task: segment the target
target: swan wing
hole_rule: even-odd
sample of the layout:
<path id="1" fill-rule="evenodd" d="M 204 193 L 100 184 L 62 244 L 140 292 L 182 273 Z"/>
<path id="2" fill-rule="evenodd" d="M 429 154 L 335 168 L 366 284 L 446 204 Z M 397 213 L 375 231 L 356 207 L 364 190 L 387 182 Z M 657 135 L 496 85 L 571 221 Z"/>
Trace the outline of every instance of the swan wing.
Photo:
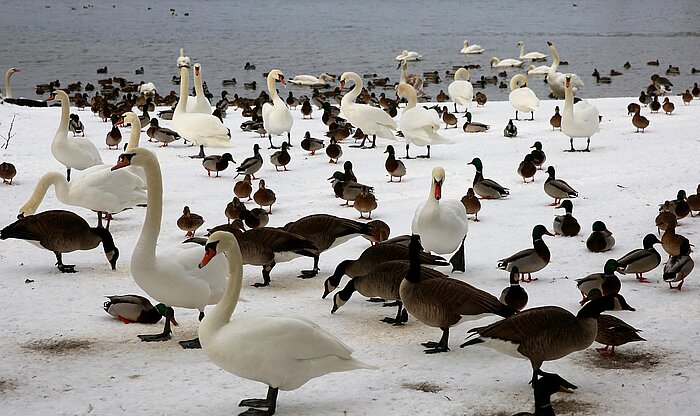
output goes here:
<path id="1" fill-rule="evenodd" d="M 509 94 L 509 101 L 513 107 L 519 111 L 523 111 L 527 112 L 536 111 L 539 109 L 540 102 L 532 89 L 525 87 L 523 88 L 518 88 L 513 91 Z"/>
<path id="2" fill-rule="evenodd" d="M 470 107 L 472 102 L 473 94 L 473 87 L 471 82 L 463 80 L 456 80 L 449 84 L 448 89 L 448 94 L 453 101 L 463 106 Z"/>
<path id="3" fill-rule="evenodd" d="M 396 139 L 392 131 L 397 129 L 397 123 L 385 112 L 382 109 L 362 104 L 353 104 L 346 107 L 345 115 L 354 125 L 362 129 L 364 133 L 370 135 L 375 134 L 380 137 L 390 139 Z"/>
<path id="4" fill-rule="evenodd" d="M 146 203 L 147 196 L 145 190 L 145 184 L 139 176 L 125 169 L 113 171 L 108 163 L 102 165 L 94 166 L 86 170 L 79 176 L 70 182 L 69 200 L 65 203 L 81 206 L 96 211 L 100 211 L 108 213 L 117 213 L 127 208 Z"/>

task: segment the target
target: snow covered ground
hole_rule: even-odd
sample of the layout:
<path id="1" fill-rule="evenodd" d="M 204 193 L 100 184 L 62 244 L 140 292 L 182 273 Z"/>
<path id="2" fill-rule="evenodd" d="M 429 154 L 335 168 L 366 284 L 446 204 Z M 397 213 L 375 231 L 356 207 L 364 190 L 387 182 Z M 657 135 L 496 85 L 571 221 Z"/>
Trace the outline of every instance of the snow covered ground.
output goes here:
<path id="1" fill-rule="evenodd" d="M 698 174 L 700 102 L 684 107 L 679 97 L 670 97 L 677 107 L 673 115 L 641 113 L 651 120 L 646 133 L 636 133 L 625 107 L 636 98 L 593 99 L 602 115 L 601 131 L 592 138 L 590 153 L 567 153 L 568 138 L 548 125 L 557 101 L 544 100 L 534 122 L 517 121 L 518 137 L 504 139 L 502 131 L 513 112 L 508 102 L 488 102 L 484 108 L 472 108 L 474 120 L 491 124 L 488 133 L 467 134 L 460 128 L 441 131 L 458 143 L 433 147 L 431 159 L 405 160 L 408 172 L 401 183 L 387 183 L 383 150 L 388 143 L 397 147 L 397 155 L 404 155 L 403 143 L 379 139 L 375 151 L 344 147 L 340 165 L 329 164 L 323 152 L 311 157 L 298 146 L 305 131 L 322 138 L 325 128 L 316 109 L 311 120 L 303 120 L 296 110 L 289 172 L 276 172 L 267 155 L 260 174 L 278 195 L 269 226 L 278 226 L 314 212 L 357 218 L 358 211 L 340 206 L 326 179 L 349 159 L 360 182 L 374 186 L 379 206 L 371 216 L 389 223 L 392 236 L 409 233 L 415 207 L 428 196 L 431 168 L 442 165 L 448 173 L 442 198 L 461 199 L 472 182 L 475 168 L 467 163 L 477 156 L 484 162 L 484 175 L 511 189 L 508 199 L 483 202 L 478 223 L 470 222 L 466 273 L 452 275 L 496 295 L 508 284 L 508 273 L 495 268 L 497 260 L 531 245 L 531 229 L 540 222 L 551 230 L 553 217 L 564 212 L 547 206 L 552 200 L 542 191 L 546 173 L 538 172 L 534 183 L 523 184 L 515 169 L 537 139 L 543 143 L 549 165 L 580 193 L 572 211 L 583 227 L 579 237 L 544 237 L 552 253 L 552 262 L 535 276 L 540 280 L 526 285 L 531 306 L 558 305 L 576 313 L 580 296 L 573 279 L 601 270 L 607 258 L 617 258 L 642 245 L 643 236 L 654 231 L 658 205 L 683 189 L 692 195 L 700 181 Z M 101 310 L 105 295 L 143 293 L 130 276 L 129 261 L 146 211 L 140 207 L 117 215 L 110 228 L 122 256 L 113 272 L 99 249 L 64 255 L 64 262 L 77 265 L 78 274 L 61 274 L 54 266 L 54 254 L 13 239 L 0 242 L 0 292 L 4 301 L 0 334 L 0 406 L 4 414 L 107 415 L 236 414 L 239 399 L 264 396 L 266 385 L 233 376 L 210 363 L 201 350 L 183 350 L 176 341 L 196 337 L 197 311 L 179 309 L 171 342 L 143 344 L 135 335 L 160 332 L 162 323 L 151 326 L 123 324 Z M 355 296 L 333 316 L 331 298 L 322 300 L 323 282 L 342 259 L 356 258 L 369 245 L 365 239 L 355 239 L 321 255 L 321 274 L 310 280 L 297 279 L 298 270 L 311 267 L 311 259 L 302 258 L 275 266 L 270 287 L 254 288 L 249 285 L 262 279 L 259 267 L 245 266 L 243 296 L 248 299 L 235 314 L 293 314 L 311 318 L 355 349 L 355 357 L 382 368 L 332 374 L 313 380 L 296 391 L 279 393 L 278 415 L 507 415 L 533 408 L 530 364 L 478 346 L 459 349 L 468 329 L 495 321 L 491 317 L 452 328 L 449 353 L 425 355 L 419 342 L 439 339 L 440 331 L 410 318 L 408 325 L 393 328 L 379 320 L 396 312 Z M 556 413 L 581 415 L 662 414 L 692 415 L 697 413 L 698 358 L 698 284 L 693 273 L 681 292 L 667 289 L 659 268 L 648 274 L 652 284 L 640 284 L 631 276 L 622 277 L 622 293 L 637 311 L 616 314 L 642 331 L 647 342 L 620 346 L 616 358 L 602 358 L 592 348 L 543 365 L 543 370 L 557 373 L 580 387 L 574 395 L 553 395 Z M 175 224 L 185 204 L 204 217 L 208 228 L 225 222 L 224 207 L 232 198 L 234 169 L 229 168 L 217 179 L 208 177 L 200 162 L 186 157 L 196 151 L 177 142 L 167 149 L 143 140 L 141 144 L 157 153 L 164 174 L 164 216 L 159 248 L 161 254 L 185 238 Z M 3 204 L 0 226 L 14 222 L 19 207 L 28 199 L 39 177 L 49 170 L 65 171 L 50 153 L 50 144 L 59 121 L 59 108 L 29 109 L 0 104 L 0 135 L 5 135 L 14 116 L 14 135 L 0 159 L 14 163 L 19 171 L 12 186 L 0 186 Z M 230 150 L 238 163 L 251 154 L 254 142 L 266 147 L 267 140 L 240 131 L 241 113 L 230 110 L 225 123 L 232 131 L 234 147 Z M 105 162 L 114 163 L 121 151 L 107 150 L 104 139 L 110 128 L 87 110 L 78 112 Z M 584 246 L 594 220 L 604 220 L 618 243 L 609 253 L 592 254 Z M 51 190 L 39 210 L 70 209 L 95 224 L 95 215 L 88 210 L 61 205 Z M 697 244 L 700 219 L 682 219 L 678 232 Z M 425 150 L 412 147 L 414 157 Z M 586 146 L 580 138 L 574 146 Z"/>

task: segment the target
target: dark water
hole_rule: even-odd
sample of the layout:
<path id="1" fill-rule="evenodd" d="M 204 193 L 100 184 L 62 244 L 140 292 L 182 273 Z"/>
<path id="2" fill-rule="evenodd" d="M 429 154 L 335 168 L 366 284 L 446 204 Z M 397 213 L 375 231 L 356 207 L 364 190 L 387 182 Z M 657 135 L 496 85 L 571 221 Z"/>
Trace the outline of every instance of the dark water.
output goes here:
<path id="1" fill-rule="evenodd" d="M 289 78 L 297 74 L 341 73 L 347 71 L 378 74 L 398 81 L 395 56 L 405 49 L 419 51 L 425 59 L 409 67 L 409 72 L 438 71 L 442 77 L 442 84 L 425 87 L 433 97 L 452 80 L 443 73 L 454 65 L 477 63 L 483 68 L 472 71 L 472 80 L 498 73 L 487 66 L 489 57 L 518 58 L 517 42 L 524 39 L 527 51 L 549 52 L 545 41 L 552 40 L 568 65 L 559 71 L 578 73 L 586 84 L 579 95 L 590 97 L 637 96 L 654 72 L 663 74 L 669 63 L 680 67 L 682 75 L 669 77 L 678 93 L 700 80 L 700 75 L 690 75 L 691 67 L 700 68 L 700 3 L 696 0 L 661 1 L 655 0 L 616 1 L 582 0 L 577 3 L 541 0 L 472 2 L 463 0 L 403 1 L 297 1 L 181 1 L 115 1 L 84 8 L 85 3 L 71 1 L 1 0 L 0 5 L 0 72 L 14 65 L 24 71 L 12 77 L 13 96 L 35 97 L 35 85 L 60 78 L 63 86 L 76 81 L 93 82 L 106 76 L 95 73 L 97 68 L 107 65 L 110 75 L 154 82 L 162 94 L 178 88 L 170 83 L 179 47 L 184 47 L 193 61 L 202 62 L 204 77 L 213 93 L 221 91 L 221 79 L 235 77 L 239 85 L 225 88 L 230 92 L 243 92 L 243 82 L 255 81 L 264 89 L 262 73 L 279 66 Z M 597 85 L 591 75 L 594 67 L 606 76 L 612 68 L 620 70 L 626 60 L 633 66 L 609 85 Z M 464 38 L 487 49 L 483 55 L 460 55 Z M 488 99 L 507 99 L 507 90 L 487 87 Z M 530 84 L 542 99 L 547 87 L 536 77 Z M 243 71 L 245 62 L 257 64 L 257 71 Z M 645 62 L 660 59 L 660 67 L 647 66 Z M 145 75 L 134 75 L 134 68 L 145 67 Z"/>

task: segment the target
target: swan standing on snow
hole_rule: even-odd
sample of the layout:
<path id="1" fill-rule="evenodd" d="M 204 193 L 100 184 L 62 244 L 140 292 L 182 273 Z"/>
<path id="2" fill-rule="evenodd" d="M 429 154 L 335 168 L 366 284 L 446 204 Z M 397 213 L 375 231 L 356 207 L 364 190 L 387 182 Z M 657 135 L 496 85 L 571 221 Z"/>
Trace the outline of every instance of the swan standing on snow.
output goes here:
<path id="1" fill-rule="evenodd" d="M 470 74 L 468 69 L 462 67 L 457 70 L 454 75 L 454 81 L 449 84 L 448 89 L 448 93 L 451 99 L 453 100 L 455 108 L 455 113 L 457 113 L 457 103 L 467 108 L 464 112 L 468 111 L 472 104 L 473 94 L 473 87 L 470 81 Z"/>
<path id="2" fill-rule="evenodd" d="M 275 149 L 280 148 L 272 145 L 272 135 L 279 135 L 285 132 L 287 133 L 287 143 L 291 147 L 290 134 L 293 123 L 293 118 L 291 112 L 283 100 L 279 96 L 275 84 L 275 80 L 285 85 L 285 79 L 283 73 L 278 69 L 274 69 L 267 74 L 267 86 L 272 103 L 265 103 L 262 108 L 263 126 L 268 133 L 268 137 L 270 142 L 270 149 Z"/>
<path id="3" fill-rule="evenodd" d="M 423 56 L 417 52 L 413 51 L 403 50 L 401 54 L 397 56 L 396 56 L 395 60 L 398 61 L 404 60 L 407 61 L 415 61 L 422 60 Z"/>
<path id="4" fill-rule="evenodd" d="M 377 369 L 352 357 L 352 350 L 336 337 L 313 322 L 305 319 L 286 316 L 246 316 L 232 317 L 239 298 L 242 285 L 243 261 L 239 245 L 232 233 L 217 231 L 209 237 L 199 267 L 206 270 L 218 253 L 224 253 L 228 262 L 228 283 L 221 300 L 199 324 L 199 337 L 204 351 L 212 362 L 226 371 L 243 378 L 268 384 L 266 399 L 247 399 L 240 402 L 239 406 L 252 408 L 242 414 L 270 415 L 275 414 L 278 391 L 295 390 L 314 378 L 330 373 L 362 369 Z"/>
<path id="5" fill-rule="evenodd" d="M 587 148 L 582 151 L 589 152 L 590 137 L 599 131 L 599 112 L 597 108 L 582 100 L 574 104 L 573 101 L 573 93 L 572 74 L 565 74 L 565 104 L 562 115 L 561 124 L 561 131 L 566 135 L 570 137 L 571 152 L 575 151 L 572 140 L 576 137 L 583 137 L 587 138 Z"/>
<path id="6" fill-rule="evenodd" d="M 195 63 L 193 68 L 194 88 L 195 86 L 196 97 L 188 97 L 186 112 L 193 113 L 212 114 L 211 104 L 209 100 L 204 94 L 201 70 L 201 64 Z"/>
<path id="7" fill-rule="evenodd" d="M 397 95 L 402 98 L 406 98 L 409 102 L 404 109 L 399 123 L 399 127 L 406 141 L 406 159 L 410 159 L 409 152 L 409 145 L 412 143 L 419 146 L 427 146 L 427 155 L 416 156 L 422 158 L 430 158 L 430 146 L 433 144 L 451 144 L 455 142 L 442 136 L 437 133 L 440 127 L 440 118 L 436 111 L 416 106 L 417 100 L 417 95 L 413 87 L 408 84 L 400 83 L 397 90 Z"/>
<path id="8" fill-rule="evenodd" d="M 519 40 L 518 45 L 520 52 L 519 59 L 523 61 L 529 60 L 530 61 L 545 61 L 548 55 L 543 54 L 539 52 L 530 52 L 526 54 L 524 52 L 524 42 Z"/>
<path id="9" fill-rule="evenodd" d="M 519 111 L 526 112 L 531 112 L 531 120 L 534 120 L 534 111 L 538 110 L 540 102 L 535 93 L 531 89 L 527 87 L 527 77 L 522 74 L 518 74 L 513 76 L 510 82 L 510 87 L 511 91 L 509 95 L 509 101 L 512 107 L 516 110 L 515 119 L 519 121 L 518 114 Z"/>
<path id="10" fill-rule="evenodd" d="M 440 201 L 442 197 L 442 188 L 445 178 L 445 170 L 441 167 L 435 167 L 432 171 L 431 189 L 428 199 L 417 207 L 412 224 L 412 233 L 420 235 L 424 249 L 440 254 L 455 253 L 450 260 L 454 270 L 465 272 L 465 254 L 464 243 L 468 230 L 468 222 L 465 208 L 461 201 L 457 200 Z"/>
<path id="11" fill-rule="evenodd" d="M 154 153 L 144 148 L 135 148 L 121 155 L 113 170 L 129 166 L 141 166 L 146 174 L 148 190 L 146 214 L 140 236 L 134 248 L 131 260 L 131 270 L 134 280 L 149 296 L 166 305 L 164 332 L 154 335 L 139 335 L 140 339 L 147 342 L 169 340 L 171 335 L 171 323 L 175 324 L 173 306 L 199 310 L 200 321 L 204 316 L 205 306 L 219 302 L 224 291 L 226 283 L 226 262 L 222 259 L 217 259 L 205 270 L 200 270 L 197 266 L 201 257 L 201 246 L 194 244 L 182 244 L 168 249 L 166 255 L 163 247 L 160 255 L 156 251 L 161 226 L 163 203 L 163 187 L 160 166 Z M 199 348 L 199 339 L 188 341 L 181 341 L 182 348 Z"/>
<path id="12" fill-rule="evenodd" d="M 462 54 L 480 54 L 484 52 L 484 48 L 483 48 L 479 45 L 469 45 L 469 44 L 468 40 L 464 40 L 463 43 L 463 47 L 460 52 Z"/>
<path id="13" fill-rule="evenodd" d="M 366 139 L 368 135 L 372 135 L 373 139 L 371 148 L 376 148 L 376 136 L 384 138 L 395 140 L 393 131 L 397 129 L 397 123 L 385 112 L 381 108 L 356 103 L 356 99 L 359 95 L 363 87 L 362 78 L 357 74 L 353 72 L 346 72 L 341 75 L 340 82 L 340 89 L 343 90 L 346 82 L 353 81 L 355 85 L 351 91 L 346 94 L 341 101 L 341 110 L 348 120 L 356 127 L 362 130 L 365 135 L 362 142 L 358 147 L 363 147 Z"/>
<path id="14" fill-rule="evenodd" d="M 496 57 L 492 57 L 489 62 L 491 67 L 522 67 L 522 66 L 524 62 L 522 61 L 510 58 L 502 60 Z"/>
<path id="15" fill-rule="evenodd" d="M 49 96 L 48 100 L 59 100 L 61 104 L 61 117 L 59 125 L 52 142 L 51 151 L 55 159 L 66 167 L 67 171 L 66 176 L 68 182 L 70 180 L 71 169 L 84 170 L 95 165 L 99 165 L 103 163 L 99 152 L 95 145 L 88 139 L 83 137 L 75 137 L 68 140 L 68 136 L 70 117 L 70 104 L 68 95 L 63 90 L 56 90 Z"/>
<path id="16" fill-rule="evenodd" d="M 558 99 L 564 98 L 565 94 L 565 77 L 561 72 L 557 72 L 560 61 L 559 55 L 557 50 L 553 43 L 548 41 L 547 43 L 551 51 L 552 51 L 553 61 L 548 73 L 546 80 L 554 97 Z M 571 81 L 572 93 L 575 95 L 579 88 L 583 87 L 584 84 L 577 74 L 571 74 Z"/>
<path id="17" fill-rule="evenodd" d="M 184 138 L 189 141 L 200 146 L 200 155 L 195 157 L 204 157 L 203 147 L 231 147 L 230 136 L 230 132 L 217 117 L 210 114 L 196 113 L 190 113 L 186 112 L 188 100 L 189 78 L 189 68 L 186 64 L 180 67 L 181 80 L 180 85 L 180 98 L 174 111 L 172 120 L 175 130 Z"/>
<path id="18" fill-rule="evenodd" d="M 291 83 L 297 85 L 302 85 L 312 87 L 325 87 L 330 82 L 336 81 L 334 77 L 326 73 L 321 73 L 318 78 L 311 75 L 298 75 L 288 81 Z"/>

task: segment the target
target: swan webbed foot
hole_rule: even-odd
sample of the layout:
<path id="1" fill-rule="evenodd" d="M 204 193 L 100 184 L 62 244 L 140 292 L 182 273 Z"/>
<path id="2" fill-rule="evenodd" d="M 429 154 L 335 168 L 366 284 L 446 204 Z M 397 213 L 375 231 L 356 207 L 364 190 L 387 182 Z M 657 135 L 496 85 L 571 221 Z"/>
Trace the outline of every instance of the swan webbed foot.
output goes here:
<path id="1" fill-rule="evenodd" d="M 312 278 L 316 276 L 320 270 L 317 268 L 313 268 L 315 269 L 307 270 L 302 270 L 300 275 L 297 277 L 304 279 Z"/>
<path id="2" fill-rule="evenodd" d="M 239 416 L 267 416 L 272 415 L 275 413 L 273 411 L 267 410 L 257 409 L 255 408 L 251 408 L 241 413 L 239 413 Z"/>
<path id="3" fill-rule="evenodd" d="M 243 412 L 239 415 L 274 415 L 276 408 L 276 403 L 278 392 L 278 388 L 268 387 L 267 397 L 264 399 L 244 399 L 239 403 L 239 407 L 249 407 L 251 408 Z M 264 410 L 261 408 L 267 408 Z"/>
<path id="4" fill-rule="evenodd" d="M 446 352 L 450 351 L 449 347 L 443 345 L 442 346 L 440 342 L 435 342 L 429 341 L 431 342 L 427 342 L 420 344 L 423 346 L 429 349 L 424 350 L 425 355 L 426 354 L 434 354 L 439 353 Z"/>
<path id="5" fill-rule="evenodd" d="M 452 272 L 458 271 L 463 272 L 466 270 L 465 263 L 464 242 L 466 237 L 465 235 L 460 246 L 449 261 L 453 267 Z"/>
<path id="6" fill-rule="evenodd" d="M 430 157 L 430 155 L 428 154 L 424 155 L 419 155 L 415 157 L 418 158 L 424 158 L 429 159 Z"/>
<path id="7" fill-rule="evenodd" d="M 194 338 L 196 339 L 180 341 L 179 344 L 181 345 L 183 349 L 202 349 L 201 344 L 199 338 Z"/>

